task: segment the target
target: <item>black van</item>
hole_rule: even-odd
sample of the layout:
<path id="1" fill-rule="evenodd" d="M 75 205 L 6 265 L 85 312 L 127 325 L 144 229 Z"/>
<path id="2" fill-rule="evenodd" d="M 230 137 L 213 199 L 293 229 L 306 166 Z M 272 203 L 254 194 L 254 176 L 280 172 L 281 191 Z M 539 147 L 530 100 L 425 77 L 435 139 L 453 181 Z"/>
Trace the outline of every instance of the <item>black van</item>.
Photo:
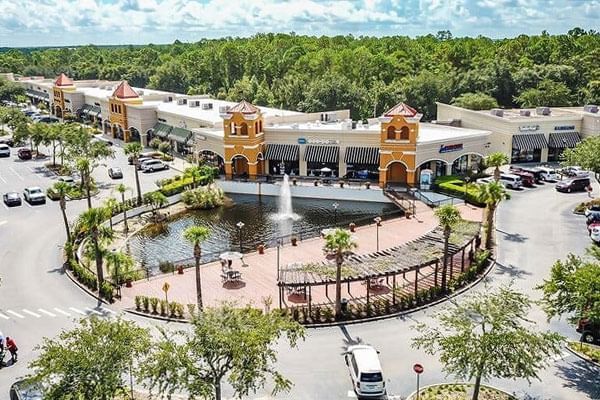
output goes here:
<path id="1" fill-rule="evenodd" d="M 571 178 L 557 183 L 555 187 L 557 191 L 562 192 L 569 192 L 567 193 L 578 191 L 585 191 L 590 184 L 590 180 L 589 177 L 577 177 L 575 178 Z"/>

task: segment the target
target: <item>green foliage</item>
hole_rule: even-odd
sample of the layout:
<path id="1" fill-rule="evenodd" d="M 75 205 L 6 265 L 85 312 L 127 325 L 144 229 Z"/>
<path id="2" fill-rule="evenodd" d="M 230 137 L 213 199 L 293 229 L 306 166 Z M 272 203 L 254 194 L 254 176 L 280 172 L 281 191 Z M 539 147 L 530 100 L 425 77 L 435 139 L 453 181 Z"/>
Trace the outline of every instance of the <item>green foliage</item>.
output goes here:
<path id="1" fill-rule="evenodd" d="M 557 82 L 547 79 L 549 80 L 544 80 L 535 88 L 527 89 L 515 98 L 515 100 L 521 107 L 552 106 L 568 106 L 573 105 L 573 97 L 569 88 L 563 82 Z"/>
<path id="2" fill-rule="evenodd" d="M 144 203 L 150 205 L 152 209 L 154 215 L 158 210 L 162 208 L 168 204 L 168 200 L 165 195 L 158 191 L 150 192 L 144 194 L 143 199 L 144 199 Z"/>
<path id="3" fill-rule="evenodd" d="M 277 353 L 275 346 L 282 337 L 286 337 L 292 347 L 296 347 L 297 341 L 304 337 L 304 329 L 297 323 L 284 316 L 279 312 L 264 314 L 259 310 L 250 307 L 240 308 L 225 304 L 217 308 L 209 308 L 192 321 L 192 330 L 162 331 L 161 339 L 151 350 L 147 361 L 141 366 L 138 376 L 151 391 L 156 391 L 164 397 L 182 391 L 191 399 L 210 398 L 221 400 L 221 381 L 226 378 L 233 391 L 233 397 L 244 397 L 266 385 L 267 379 L 274 384 L 274 393 L 289 389 L 292 383 L 276 369 Z"/>
<path id="4" fill-rule="evenodd" d="M 575 148 L 567 149 L 564 151 L 563 156 L 565 160 L 564 164 L 574 165 L 578 165 L 595 173 L 597 178 L 600 174 L 600 136 L 592 136 L 587 138 L 586 138 L 577 144 Z"/>
<path id="5" fill-rule="evenodd" d="M 154 149 L 154 150 L 158 150 L 159 147 L 162 142 L 161 138 L 155 137 L 150 141 L 149 146 L 150 147 Z"/>
<path id="6" fill-rule="evenodd" d="M 452 104 L 456 106 L 473 110 L 487 110 L 498 107 L 498 103 L 495 98 L 484 93 L 464 93 L 452 100 Z"/>
<path id="7" fill-rule="evenodd" d="M 494 290 L 488 288 L 478 293 L 470 295 L 455 306 L 447 308 L 437 315 L 437 323 L 431 325 L 421 324 L 413 327 L 421 334 L 412 341 L 415 348 L 422 348 L 429 354 L 438 356 L 446 372 L 467 380 L 475 379 L 476 385 L 473 399 L 478 399 L 478 386 L 482 379 L 500 378 L 525 379 L 538 378 L 538 371 L 550 363 L 549 357 L 561 353 L 562 336 L 553 332 L 536 332 L 533 323 L 527 319 L 531 304 L 528 297 L 507 286 Z"/>
<path id="8" fill-rule="evenodd" d="M 465 181 L 459 177 L 455 176 L 441 176 L 435 179 L 435 184 L 444 192 L 457 197 L 464 198 L 465 196 Z M 474 183 L 468 183 L 466 190 L 466 201 L 471 204 L 478 206 L 482 206 L 484 204 L 479 200 L 477 188 L 478 184 Z"/>
<path id="9" fill-rule="evenodd" d="M 90 289 L 94 291 L 97 287 L 97 279 L 95 275 L 84 267 L 77 263 L 76 261 L 72 260 L 70 266 L 71 271 L 72 270 L 73 274 L 77 280 Z"/>
<path id="10" fill-rule="evenodd" d="M 181 199 L 189 208 L 196 209 L 211 209 L 219 207 L 223 205 L 225 196 L 221 188 L 210 188 L 206 187 L 204 188 L 194 189 L 183 192 Z"/>
<path id="11" fill-rule="evenodd" d="M 31 380 L 42 383 L 45 399 L 75 400 L 79 399 L 102 400 L 117 398 L 126 392 L 128 383 L 125 378 L 131 367 L 135 368 L 151 346 L 148 331 L 137 326 L 132 322 L 119 319 L 100 319 L 92 316 L 81 320 L 78 326 L 71 330 L 64 330 L 54 339 L 45 338 L 37 350 L 41 353 L 29 366 L 32 370 Z"/>
<path id="12" fill-rule="evenodd" d="M 100 287 L 100 296 L 107 300 L 107 301 L 111 303 L 113 302 L 114 294 L 114 289 L 112 285 L 108 282 L 104 281 Z"/>
<path id="13" fill-rule="evenodd" d="M 543 291 L 543 306 L 549 318 L 569 313 L 569 321 L 576 324 L 579 319 L 584 318 L 600 324 L 600 252 L 590 251 L 591 258 L 584 258 L 569 254 L 566 260 L 557 260 L 552 267 L 549 279 L 545 280 L 538 288 Z"/>
<path id="14" fill-rule="evenodd" d="M 193 182 L 191 177 L 175 180 L 171 182 L 163 185 L 159 190 L 162 194 L 166 196 L 171 196 L 183 192 L 187 187 L 191 187 Z M 166 179 L 162 181 L 167 181 Z"/>

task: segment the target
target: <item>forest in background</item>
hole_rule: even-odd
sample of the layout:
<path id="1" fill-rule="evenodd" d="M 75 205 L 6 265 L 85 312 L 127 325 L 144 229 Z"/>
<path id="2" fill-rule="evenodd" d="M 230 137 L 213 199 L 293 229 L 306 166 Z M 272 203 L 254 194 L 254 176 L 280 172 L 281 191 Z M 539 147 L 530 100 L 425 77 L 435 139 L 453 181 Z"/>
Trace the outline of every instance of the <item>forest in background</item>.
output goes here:
<path id="1" fill-rule="evenodd" d="M 12 72 L 27 76 L 38 75 L 53 77 L 63 71 L 75 79 L 127 80 L 134 86 L 192 94 L 210 94 L 220 99 L 235 101 L 244 99 L 256 104 L 309 112 L 337 109 L 350 109 L 353 119 L 365 119 L 380 114 L 399 101 L 405 101 L 424 114 L 424 120 L 435 119 L 436 101 L 456 104 L 475 109 L 483 109 L 496 106 L 505 107 L 566 106 L 600 102 L 600 33 L 576 28 L 563 35 L 542 34 L 495 40 L 486 37 L 454 38 L 449 31 L 413 38 L 402 36 L 375 37 L 333 36 L 302 36 L 294 34 L 260 34 L 247 38 L 208 39 L 193 43 L 176 42 L 168 45 L 109 47 L 89 46 L 33 50 L 13 49 L 0 53 L 0 72 Z"/>

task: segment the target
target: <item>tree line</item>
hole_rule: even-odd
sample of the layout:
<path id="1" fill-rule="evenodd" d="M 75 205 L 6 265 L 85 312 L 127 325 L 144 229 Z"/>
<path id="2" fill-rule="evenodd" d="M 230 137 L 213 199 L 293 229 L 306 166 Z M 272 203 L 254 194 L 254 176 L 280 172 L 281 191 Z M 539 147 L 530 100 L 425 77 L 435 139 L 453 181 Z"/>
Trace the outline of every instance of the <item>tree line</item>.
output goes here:
<path id="1" fill-rule="evenodd" d="M 258 34 L 249 38 L 204 39 L 194 43 L 175 42 L 169 45 L 110 47 L 89 46 L 70 48 L 28 50 L 12 49 L 0 54 L 0 71 L 51 77 L 63 72 L 75 79 L 128 80 L 132 85 L 191 94 L 210 94 L 220 99 L 235 101 L 244 99 L 259 105 L 280 107 L 307 112 L 349 108 L 354 119 L 361 119 L 380 114 L 400 100 L 407 102 L 422 112 L 425 120 L 436 118 L 436 102 L 456 102 L 465 107 L 484 108 L 497 105 L 502 107 L 565 106 L 600 102 L 600 70 L 596 65 L 600 55 L 600 33 L 575 27 L 566 34 L 552 36 L 546 32 L 533 36 L 521 35 L 515 38 L 495 40 L 483 36 L 455 38 L 448 31 L 412 38 L 404 36 L 373 37 L 335 36 L 304 36 L 293 34 Z"/>

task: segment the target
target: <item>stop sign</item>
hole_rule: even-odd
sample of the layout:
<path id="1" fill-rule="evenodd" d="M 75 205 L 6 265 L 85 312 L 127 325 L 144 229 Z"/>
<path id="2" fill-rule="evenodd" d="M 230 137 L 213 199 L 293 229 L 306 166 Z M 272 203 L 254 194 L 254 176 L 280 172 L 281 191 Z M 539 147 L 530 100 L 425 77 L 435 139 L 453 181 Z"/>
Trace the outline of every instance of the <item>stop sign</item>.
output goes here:
<path id="1" fill-rule="evenodd" d="M 423 373 L 424 369 L 422 365 L 417 363 L 418 364 L 414 364 L 413 369 L 415 373 L 419 374 Z"/>

